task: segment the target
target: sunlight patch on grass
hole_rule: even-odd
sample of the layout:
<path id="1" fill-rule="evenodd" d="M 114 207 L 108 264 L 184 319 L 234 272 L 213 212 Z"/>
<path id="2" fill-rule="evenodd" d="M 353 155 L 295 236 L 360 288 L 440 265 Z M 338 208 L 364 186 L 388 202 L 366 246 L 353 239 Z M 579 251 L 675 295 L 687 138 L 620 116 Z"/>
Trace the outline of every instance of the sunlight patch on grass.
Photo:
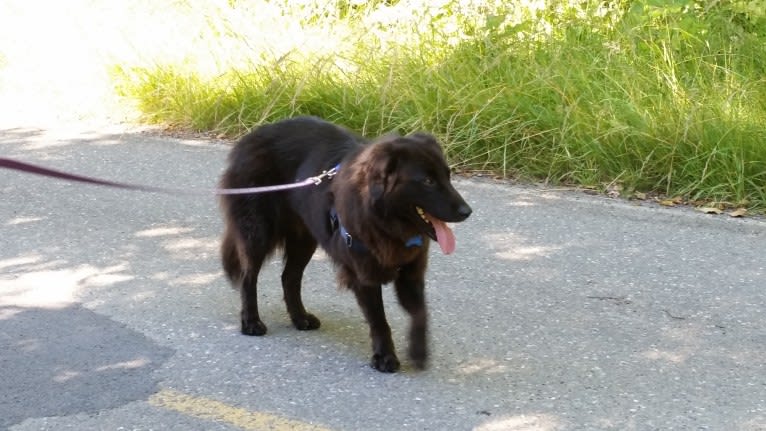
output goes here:
<path id="1" fill-rule="evenodd" d="M 321 4 L 307 0 L 297 3 L 268 3 L 282 14 L 264 13 L 278 25 L 259 27 L 258 17 L 236 6 L 216 18 L 216 26 L 236 36 L 218 38 L 216 72 L 167 61 L 150 67 L 118 68 L 124 93 L 136 98 L 147 120 L 177 127 L 214 131 L 233 137 L 261 123 L 301 114 L 317 115 L 372 136 L 391 131 L 429 130 L 441 139 L 454 169 L 487 172 L 539 181 L 603 187 L 616 184 L 627 193 L 638 190 L 724 204 L 766 208 L 763 174 L 766 170 L 766 121 L 765 62 L 760 54 L 761 35 L 743 31 L 724 8 L 700 10 L 692 0 L 661 8 L 649 2 L 602 2 L 578 0 L 559 2 L 476 2 L 465 0 L 377 2 Z M 238 27 L 243 15 L 254 25 Z M 222 57 L 243 50 L 251 55 Z"/>

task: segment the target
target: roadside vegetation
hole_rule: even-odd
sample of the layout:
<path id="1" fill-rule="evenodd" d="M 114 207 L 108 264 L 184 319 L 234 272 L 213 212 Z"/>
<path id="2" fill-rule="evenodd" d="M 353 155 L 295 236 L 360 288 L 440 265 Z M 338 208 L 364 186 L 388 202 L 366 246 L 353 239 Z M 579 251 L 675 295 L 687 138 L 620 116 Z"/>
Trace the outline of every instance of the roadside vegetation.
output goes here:
<path id="1" fill-rule="evenodd" d="M 753 211 L 766 210 L 766 0 L 624 0 L 611 2 L 586 0 L 533 1 L 411 0 L 368 1 L 338 0 L 234 0 L 196 5 L 174 2 L 175 12 L 197 23 L 184 29 L 189 45 L 175 48 L 173 56 L 119 64 L 114 71 L 121 93 L 136 101 L 147 122 L 235 137 L 261 123 L 304 114 L 320 116 L 372 136 L 387 132 L 430 131 L 443 141 L 450 161 L 457 170 L 553 184 L 578 185 L 641 199 L 655 197 L 667 204 L 685 202 L 716 209 L 746 207 Z"/>

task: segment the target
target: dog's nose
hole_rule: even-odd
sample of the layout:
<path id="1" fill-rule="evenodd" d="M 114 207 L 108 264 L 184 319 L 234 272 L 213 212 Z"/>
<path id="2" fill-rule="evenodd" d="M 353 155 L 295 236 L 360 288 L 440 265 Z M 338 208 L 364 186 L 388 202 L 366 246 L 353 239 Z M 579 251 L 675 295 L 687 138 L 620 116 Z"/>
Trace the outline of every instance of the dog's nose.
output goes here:
<path id="1" fill-rule="evenodd" d="M 472 209 L 466 204 L 461 204 L 457 211 L 460 215 L 461 217 L 465 219 L 466 218 L 472 213 Z"/>

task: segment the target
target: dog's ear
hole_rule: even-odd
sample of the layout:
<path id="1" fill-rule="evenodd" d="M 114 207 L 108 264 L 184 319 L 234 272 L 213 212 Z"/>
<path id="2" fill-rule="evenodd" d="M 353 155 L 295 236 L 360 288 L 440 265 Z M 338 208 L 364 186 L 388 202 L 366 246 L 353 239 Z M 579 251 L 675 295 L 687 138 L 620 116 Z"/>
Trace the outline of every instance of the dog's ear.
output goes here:
<path id="1" fill-rule="evenodd" d="M 384 198 L 387 192 L 392 188 L 396 181 L 396 172 L 398 160 L 398 153 L 394 144 L 390 142 L 377 144 L 371 153 L 368 162 L 368 188 L 372 204 L 376 211 L 381 212 L 385 212 Z"/>
<path id="2" fill-rule="evenodd" d="M 443 150 L 441 145 L 433 135 L 427 133 L 419 132 L 415 132 L 407 137 L 423 145 L 429 146 L 435 149 L 438 153 L 443 154 Z"/>

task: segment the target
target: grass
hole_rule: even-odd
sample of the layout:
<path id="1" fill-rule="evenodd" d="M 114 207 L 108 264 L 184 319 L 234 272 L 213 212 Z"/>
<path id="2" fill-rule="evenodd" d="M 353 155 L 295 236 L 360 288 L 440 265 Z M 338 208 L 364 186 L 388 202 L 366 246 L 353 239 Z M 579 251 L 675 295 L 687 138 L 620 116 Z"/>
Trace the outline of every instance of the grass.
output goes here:
<path id="1" fill-rule="evenodd" d="M 259 124 L 301 114 L 318 115 L 372 136 L 391 131 L 429 130 L 442 140 L 451 163 L 459 170 L 486 172 L 525 180 L 603 188 L 618 186 L 626 196 L 649 192 L 722 207 L 746 206 L 756 211 L 766 210 L 766 77 L 766 5 L 756 2 L 639 1 L 610 2 L 607 10 L 600 1 L 574 0 L 551 2 L 478 2 L 446 0 L 436 6 L 424 0 L 362 2 L 305 0 L 298 2 L 247 2 L 252 8 L 219 3 L 207 29 L 210 51 L 193 51 L 184 61 L 123 64 L 115 70 L 123 93 L 136 100 L 148 121 L 195 130 L 211 130 L 235 137 Z M 199 60 L 212 52 L 217 56 L 215 67 L 200 67 Z"/>

